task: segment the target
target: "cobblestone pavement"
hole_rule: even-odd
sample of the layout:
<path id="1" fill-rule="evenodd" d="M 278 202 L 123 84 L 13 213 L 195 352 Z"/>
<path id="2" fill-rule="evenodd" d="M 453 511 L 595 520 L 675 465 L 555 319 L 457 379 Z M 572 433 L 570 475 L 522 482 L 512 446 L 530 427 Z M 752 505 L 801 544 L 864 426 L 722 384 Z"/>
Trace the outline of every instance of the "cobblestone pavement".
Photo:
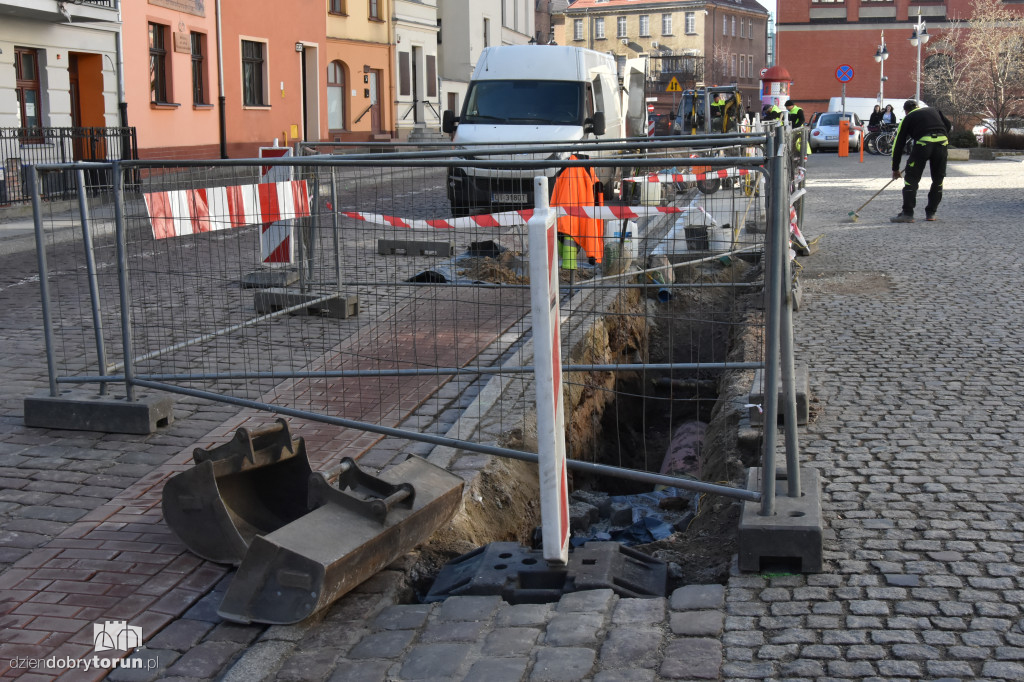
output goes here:
<path id="1" fill-rule="evenodd" d="M 114 680 L 587 680 L 768 679 L 809 680 L 1024 679 L 1024 521 L 1020 520 L 1024 426 L 1020 420 L 1020 315 L 1023 164 L 1018 160 L 951 163 L 939 222 L 893 226 L 887 219 L 898 211 L 899 191 L 887 191 L 850 223 L 846 216 L 887 180 L 887 161 L 816 154 L 810 160 L 805 234 L 818 239 L 816 254 L 802 259 L 803 303 L 795 319 L 798 362 L 809 367 L 814 417 L 801 436 L 803 462 L 821 470 L 823 507 L 828 528 L 825 571 L 815 575 L 734 574 L 727 585 L 683 587 L 664 600 L 621 599 L 604 590 L 567 595 L 556 604 L 510 606 L 492 598 L 455 598 L 433 605 L 395 604 L 405 576 L 401 562 L 373 578 L 317 619 L 294 626 L 243 626 L 221 621 L 215 612 L 225 585 L 221 568 L 179 556 L 169 571 L 112 575 L 104 589 L 47 600 L 76 580 L 69 572 L 107 566 L 118 546 L 78 547 L 82 523 L 120 543 L 130 520 L 117 517 L 118 528 L 100 528 L 92 515 L 131 490 L 154 486 L 154 470 L 183 458 L 191 447 L 247 418 L 233 407 L 179 400 L 177 422 L 148 438 L 31 430 L 20 425 L 21 398 L 44 383 L 38 361 L 38 326 L 31 314 L 33 286 L 10 269 L 0 277 L 0 294 L 7 305 L 0 428 L 1 587 L 10 603 L 0 633 L 2 671 L 26 680 L 49 679 L 61 671 L 18 666 L 17 659 L 50 653 L 75 657 L 90 649 L 88 641 L 69 637 L 130 593 L 151 596 L 132 623 L 146 626 L 147 646 L 129 657 L 143 667 L 111 672 Z M 70 564 L 52 565 L 52 574 L 27 575 L 62 551 Z M 105 672 L 77 670 L 64 679 L 96 679 Z M 148 551 L 167 552 L 165 542 Z M 133 558 L 145 565 L 146 551 Z"/>

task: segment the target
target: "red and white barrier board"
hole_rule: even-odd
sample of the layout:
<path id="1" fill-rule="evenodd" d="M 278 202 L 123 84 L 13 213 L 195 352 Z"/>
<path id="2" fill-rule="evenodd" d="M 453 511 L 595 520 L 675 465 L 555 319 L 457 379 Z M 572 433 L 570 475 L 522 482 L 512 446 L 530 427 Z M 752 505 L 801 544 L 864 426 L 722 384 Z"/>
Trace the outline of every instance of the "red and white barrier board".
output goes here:
<path id="1" fill-rule="evenodd" d="M 566 564 L 568 560 L 569 530 L 569 517 L 561 360 L 557 233 L 557 212 L 547 205 L 547 177 L 539 177 L 534 180 L 535 196 L 542 198 L 529 223 L 529 264 L 536 386 L 537 426 L 543 548 L 543 558 L 550 562 Z"/>
<path id="2" fill-rule="evenodd" d="M 144 196 L 155 239 L 160 239 L 261 224 L 261 258 L 268 263 L 291 262 L 290 224 L 280 222 L 310 216 L 309 196 L 305 180 L 280 182 L 146 193 Z"/>

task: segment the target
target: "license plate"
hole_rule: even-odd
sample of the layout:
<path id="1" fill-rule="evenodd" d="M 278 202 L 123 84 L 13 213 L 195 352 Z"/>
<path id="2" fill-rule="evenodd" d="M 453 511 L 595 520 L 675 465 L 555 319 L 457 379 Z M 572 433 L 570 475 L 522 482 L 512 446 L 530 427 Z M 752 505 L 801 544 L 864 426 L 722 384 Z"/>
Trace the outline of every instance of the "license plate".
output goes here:
<path id="1" fill-rule="evenodd" d="M 826 139 L 828 141 L 834 141 L 838 140 L 838 136 L 826 136 L 825 140 Z"/>
<path id="2" fill-rule="evenodd" d="M 527 203 L 527 194 L 523 193 L 494 193 L 492 196 L 492 203 Z"/>

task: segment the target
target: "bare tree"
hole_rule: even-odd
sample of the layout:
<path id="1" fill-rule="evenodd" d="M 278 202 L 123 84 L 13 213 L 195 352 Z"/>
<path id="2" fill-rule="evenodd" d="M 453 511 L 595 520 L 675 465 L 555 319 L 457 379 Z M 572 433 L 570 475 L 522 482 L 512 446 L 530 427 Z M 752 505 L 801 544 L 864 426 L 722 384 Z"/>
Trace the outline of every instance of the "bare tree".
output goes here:
<path id="1" fill-rule="evenodd" d="M 941 110 L 954 121 L 958 128 L 967 128 L 978 114 L 980 101 L 984 99 L 985 93 L 980 81 L 971 77 L 972 65 L 968 59 L 964 58 L 968 51 L 965 45 L 969 40 L 971 31 L 965 21 L 953 20 L 936 41 L 929 45 L 929 55 L 924 62 L 921 79 L 922 96 L 925 101 Z"/>
<path id="2" fill-rule="evenodd" d="M 957 69 L 957 80 L 948 84 L 949 88 L 961 88 L 966 92 L 977 92 L 976 113 L 994 118 L 996 131 L 999 135 L 1005 131 L 1007 118 L 1018 113 L 1024 106 L 1024 15 L 1010 9 L 1000 0 L 975 0 L 969 22 L 970 29 L 957 46 L 958 50 L 957 60 L 962 62 L 962 68 Z"/>

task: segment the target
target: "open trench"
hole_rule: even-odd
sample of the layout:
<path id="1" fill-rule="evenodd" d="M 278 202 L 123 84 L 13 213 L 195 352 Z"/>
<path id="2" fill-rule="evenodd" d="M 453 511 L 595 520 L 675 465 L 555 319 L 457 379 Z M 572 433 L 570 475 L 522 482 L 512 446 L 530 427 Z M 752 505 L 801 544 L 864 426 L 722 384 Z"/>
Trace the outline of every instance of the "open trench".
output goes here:
<path id="1" fill-rule="evenodd" d="M 675 433 L 701 423 L 701 438 L 684 470 L 669 467 L 666 473 L 739 486 L 748 462 L 740 446 L 737 434 L 752 376 L 752 371 L 709 369 L 668 371 L 643 369 L 643 363 L 702 363 L 756 359 L 759 350 L 761 327 L 760 295 L 726 285 L 676 289 L 671 301 L 660 302 L 640 289 L 622 289 L 607 306 L 608 313 L 570 334 L 568 364 L 637 363 L 638 372 L 566 373 L 565 383 L 567 451 L 571 458 L 659 473 Z M 592 510 L 593 528 L 573 515 L 573 536 L 578 539 L 616 539 L 669 564 L 669 590 L 685 584 L 725 583 L 734 553 L 739 502 L 720 496 L 668 492 L 653 502 L 642 500 L 650 509 L 619 518 L 619 526 L 629 527 L 638 515 L 653 513 L 675 523 L 660 537 L 633 536 Z M 468 487 L 462 507 L 452 522 L 417 552 L 410 573 L 409 602 L 422 598 L 445 562 L 490 542 L 511 541 L 534 546 L 540 521 L 536 466 L 527 463 L 495 458 Z M 613 502 L 650 496 L 653 487 L 621 479 L 572 473 L 569 485 L 573 507 L 596 507 L 602 516 Z M 738 258 L 724 258 L 676 270 L 691 284 L 745 283 L 758 280 L 760 267 Z M 502 445 L 536 451 L 535 430 L 530 424 L 508 435 Z M 696 447 L 695 438 L 683 439 Z"/>

